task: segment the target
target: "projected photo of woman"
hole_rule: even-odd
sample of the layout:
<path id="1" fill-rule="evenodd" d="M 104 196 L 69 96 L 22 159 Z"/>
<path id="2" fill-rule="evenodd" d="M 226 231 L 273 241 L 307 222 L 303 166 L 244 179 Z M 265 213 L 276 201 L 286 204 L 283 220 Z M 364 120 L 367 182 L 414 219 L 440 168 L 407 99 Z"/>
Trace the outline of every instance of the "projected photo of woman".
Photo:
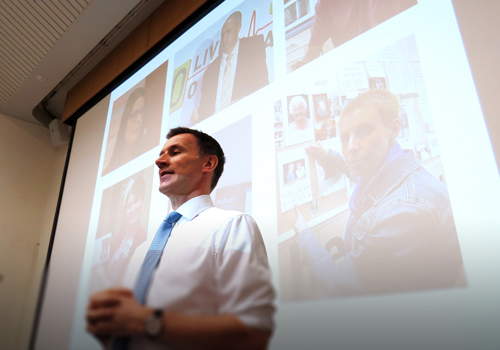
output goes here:
<path id="1" fill-rule="evenodd" d="M 297 95 L 289 98 L 289 131 L 291 134 L 303 132 L 310 130 L 312 126 L 311 120 L 309 114 L 309 109 L 308 104 L 306 100 L 307 96 L 301 95 Z"/>
<path id="2" fill-rule="evenodd" d="M 91 279 L 91 290 L 94 291 L 115 286 L 120 286 L 124 274 L 137 247 L 147 239 L 147 221 L 152 184 L 153 167 L 150 167 L 112 186 L 104 191 L 94 249 L 93 269 Z"/>
<path id="3" fill-rule="evenodd" d="M 104 173 L 107 173 L 141 154 L 141 152 L 147 131 L 145 127 L 145 119 L 147 118 L 146 101 L 146 96 L 145 89 L 141 87 L 137 89 L 131 94 L 126 103 L 116 141 L 113 154 L 110 161 L 105 169 Z"/>
<path id="4" fill-rule="evenodd" d="M 138 83 L 131 89 L 114 101 L 108 135 L 102 175 L 105 175 L 118 168 L 156 146 L 158 144 L 160 137 L 167 64 L 166 62 Z"/>

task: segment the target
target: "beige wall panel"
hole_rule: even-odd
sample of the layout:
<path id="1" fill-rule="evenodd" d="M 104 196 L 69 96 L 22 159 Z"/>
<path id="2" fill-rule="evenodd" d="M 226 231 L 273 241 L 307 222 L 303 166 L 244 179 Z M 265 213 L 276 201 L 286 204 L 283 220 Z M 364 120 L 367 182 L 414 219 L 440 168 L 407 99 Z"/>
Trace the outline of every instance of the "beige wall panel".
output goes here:
<path id="1" fill-rule="evenodd" d="M 2 198 L 0 204 L 0 349 L 26 349 L 29 338 L 40 286 L 40 281 L 44 266 L 54 217 L 67 148 L 67 144 L 56 149 L 51 146 L 50 134 L 46 128 L 0 114 L 0 162 L 2 169 L 0 176 L 0 191 Z"/>

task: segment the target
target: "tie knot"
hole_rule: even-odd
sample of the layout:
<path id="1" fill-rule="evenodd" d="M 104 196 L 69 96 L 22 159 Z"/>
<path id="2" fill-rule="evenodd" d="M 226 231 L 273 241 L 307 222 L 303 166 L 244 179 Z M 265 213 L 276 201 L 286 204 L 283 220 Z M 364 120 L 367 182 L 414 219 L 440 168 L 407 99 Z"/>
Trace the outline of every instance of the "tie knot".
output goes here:
<path id="1" fill-rule="evenodd" d="M 166 218 L 165 221 L 169 224 L 171 225 L 177 221 L 182 215 L 180 213 L 173 211 L 175 212 L 171 212 Z"/>

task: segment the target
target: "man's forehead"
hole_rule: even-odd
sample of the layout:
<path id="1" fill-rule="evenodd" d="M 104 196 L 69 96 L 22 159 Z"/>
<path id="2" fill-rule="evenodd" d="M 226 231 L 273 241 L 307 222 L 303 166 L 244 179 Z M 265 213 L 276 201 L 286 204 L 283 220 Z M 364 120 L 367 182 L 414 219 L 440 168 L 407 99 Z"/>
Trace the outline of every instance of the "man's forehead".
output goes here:
<path id="1" fill-rule="evenodd" d="M 180 146 L 186 148 L 194 147 L 198 147 L 197 140 L 195 136 L 193 134 L 185 133 L 186 134 L 182 134 L 176 135 L 168 139 L 163 148 L 164 151 L 170 147 L 176 146 Z"/>
<path id="2" fill-rule="evenodd" d="M 351 124 L 359 122 L 372 122 L 376 123 L 380 121 L 381 122 L 383 121 L 379 110 L 377 106 L 372 104 L 368 104 L 357 108 L 350 112 L 346 114 L 342 114 L 339 123 L 339 127 L 346 124 Z"/>
<path id="3" fill-rule="evenodd" d="M 222 31 L 228 30 L 228 29 L 236 27 L 240 23 L 236 20 L 231 18 L 227 20 L 226 21 L 222 27 Z"/>

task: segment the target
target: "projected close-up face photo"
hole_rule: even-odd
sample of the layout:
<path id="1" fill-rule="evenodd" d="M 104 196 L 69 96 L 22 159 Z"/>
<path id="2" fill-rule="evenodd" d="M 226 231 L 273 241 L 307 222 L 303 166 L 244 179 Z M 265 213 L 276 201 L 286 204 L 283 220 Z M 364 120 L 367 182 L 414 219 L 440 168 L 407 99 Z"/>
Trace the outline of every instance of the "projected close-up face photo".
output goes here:
<path id="1" fill-rule="evenodd" d="M 303 97 L 299 96 L 298 97 L 294 97 L 290 103 L 290 112 L 292 116 L 295 123 L 297 129 L 303 130 L 308 127 L 307 108 L 307 103 Z"/>
<path id="2" fill-rule="evenodd" d="M 387 156 L 387 153 L 394 143 L 396 138 L 399 133 L 399 120 L 395 119 L 386 125 L 380 114 L 381 113 L 378 107 L 373 105 L 366 105 L 349 113 L 345 113 L 341 117 L 339 125 L 340 138 L 342 145 L 342 152 L 350 168 L 356 176 L 365 177 L 373 176 L 380 168 L 383 164 Z"/>
<path id="3" fill-rule="evenodd" d="M 230 54 L 233 50 L 237 43 L 239 38 L 239 34 L 241 27 L 241 18 L 236 14 L 231 16 L 230 16 L 223 26 L 221 32 L 221 37 L 220 48 L 221 52 L 226 54 Z"/>
<path id="4" fill-rule="evenodd" d="M 135 143 L 143 131 L 143 123 L 146 116 L 146 104 L 145 99 L 142 95 L 133 103 L 130 114 L 127 117 L 127 123 L 125 133 L 125 139 L 127 143 Z"/>

